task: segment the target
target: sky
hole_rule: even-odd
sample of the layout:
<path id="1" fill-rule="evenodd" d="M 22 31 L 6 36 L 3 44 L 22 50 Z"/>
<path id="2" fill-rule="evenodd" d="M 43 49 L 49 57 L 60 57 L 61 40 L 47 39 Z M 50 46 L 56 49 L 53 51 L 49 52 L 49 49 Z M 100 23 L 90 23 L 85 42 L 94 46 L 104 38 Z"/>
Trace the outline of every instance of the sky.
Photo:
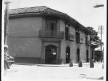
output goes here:
<path id="1" fill-rule="evenodd" d="M 86 27 L 93 27 L 97 32 L 98 30 L 98 28 L 101 24 L 104 28 L 103 29 L 105 32 L 106 28 L 106 0 L 3 0 L 4 2 L 6 1 L 10 1 L 11 3 L 9 5 L 9 9 L 13 9 L 26 7 L 41 6 L 46 6 L 59 11 L 63 12 L 67 14 L 73 18 Z M 93 7 L 98 4 L 104 4 L 104 7 L 96 8 Z M 102 39 L 103 38 L 104 41 L 105 35 L 103 35 Z M 106 32 L 102 33 L 105 34 L 105 33 Z"/>

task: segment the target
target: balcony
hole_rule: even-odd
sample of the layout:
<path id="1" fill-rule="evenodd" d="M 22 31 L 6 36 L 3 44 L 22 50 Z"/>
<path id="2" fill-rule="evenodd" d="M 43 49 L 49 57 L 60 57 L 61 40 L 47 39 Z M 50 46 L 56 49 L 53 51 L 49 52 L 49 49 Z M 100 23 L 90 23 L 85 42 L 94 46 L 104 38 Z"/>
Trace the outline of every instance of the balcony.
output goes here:
<path id="1" fill-rule="evenodd" d="M 45 30 L 39 30 L 39 37 L 42 38 L 48 38 L 59 39 L 63 39 L 64 37 L 64 32 L 62 31 L 57 31 Z"/>

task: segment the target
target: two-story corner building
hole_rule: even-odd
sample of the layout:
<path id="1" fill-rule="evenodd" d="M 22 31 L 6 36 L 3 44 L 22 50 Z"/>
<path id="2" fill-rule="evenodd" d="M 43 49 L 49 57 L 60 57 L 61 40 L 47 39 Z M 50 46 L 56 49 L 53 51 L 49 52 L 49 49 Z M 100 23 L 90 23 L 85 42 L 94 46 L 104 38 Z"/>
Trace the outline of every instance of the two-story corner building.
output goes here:
<path id="1" fill-rule="evenodd" d="M 83 26 L 75 20 L 66 14 L 55 10 L 44 6 L 38 6 L 34 7 L 31 7 L 15 9 L 11 9 L 9 13 L 9 19 L 8 36 L 7 43 L 9 47 L 9 54 L 14 57 L 16 62 L 18 61 L 18 62 L 22 61 L 38 63 L 52 64 L 65 63 L 69 63 L 70 60 L 74 61 L 72 62 L 77 62 L 81 61 L 85 62 L 89 62 L 90 57 L 90 53 L 91 49 L 89 43 L 88 44 L 89 38 L 89 31 Z"/>

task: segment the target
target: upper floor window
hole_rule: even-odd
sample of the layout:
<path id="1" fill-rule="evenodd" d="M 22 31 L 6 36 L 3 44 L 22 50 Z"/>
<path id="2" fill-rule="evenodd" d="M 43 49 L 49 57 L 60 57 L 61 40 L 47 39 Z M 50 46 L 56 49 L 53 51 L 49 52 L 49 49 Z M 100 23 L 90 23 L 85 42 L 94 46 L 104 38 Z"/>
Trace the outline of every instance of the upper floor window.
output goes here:
<path id="1" fill-rule="evenodd" d="M 88 35 L 85 35 L 85 43 L 87 44 L 88 39 Z"/>
<path id="2" fill-rule="evenodd" d="M 69 29 L 70 25 L 69 24 L 65 24 L 65 39 L 68 40 L 69 38 Z"/>
<path id="3" fill-rule="evenodd" d="M 76 43 L 80 43 L 80 33 L 78 32 L 76 32 Z"/>
<path id="4" fill-rule="evenodd" d="M 57 21 L 55 20 L 46 20 L 46 29 L 52 31 L 56 31 L 57 29 Z"/>

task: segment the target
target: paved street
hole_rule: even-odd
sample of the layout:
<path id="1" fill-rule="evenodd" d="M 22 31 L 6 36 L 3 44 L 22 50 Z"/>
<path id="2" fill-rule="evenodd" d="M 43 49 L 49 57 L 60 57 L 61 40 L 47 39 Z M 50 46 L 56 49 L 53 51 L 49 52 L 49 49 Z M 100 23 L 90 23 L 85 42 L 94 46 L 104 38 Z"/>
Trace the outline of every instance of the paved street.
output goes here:
<path id="1" fill-rule="evenodd" d="M 35 65 L 37 64 L 34 65 L 30 64 L 20 65 L 22 64 L 13 64 L 11 67 L 11 69 L 7 70 L 6 74 L 4 76 L 4 80 L 2 81 L 73 81 L 71 80 L 78 81 L 103 81 L 101 78 L 103 77 L 104 73 L 103 74 L 102 64 L 100 63 L 96 63 L 94 68 L 89 68 L 89 64 L 83 64 L 83 67 L 78 67 L 77 63 L 76 65 L 75 63 L 73 67 L 69 67 L 69 65 L 68 64 L 56 65 L 39 64 Z"/>

